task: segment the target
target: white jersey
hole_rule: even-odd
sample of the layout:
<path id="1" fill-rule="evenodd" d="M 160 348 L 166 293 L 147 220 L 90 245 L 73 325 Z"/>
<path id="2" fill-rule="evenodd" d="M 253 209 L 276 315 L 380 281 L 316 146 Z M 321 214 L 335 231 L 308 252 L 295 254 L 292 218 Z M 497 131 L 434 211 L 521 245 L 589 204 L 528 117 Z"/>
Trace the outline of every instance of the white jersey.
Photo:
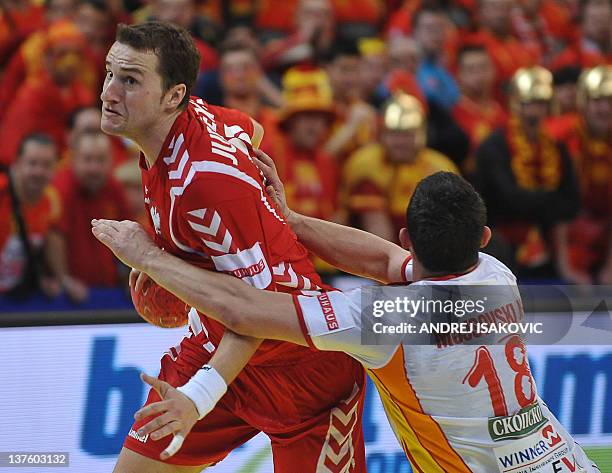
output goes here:
<path id="1" fill-rule="evenodd" d="M 456 343 L 425 345 L 363 345 L 362 288 L 345 293 L 333 292 L 314 297 L 299 296 L 294 299 L 304 334 L 310 345 L 322 350 L 344 351 L 358 360 L 366 367 L 378 390 L 392 428 L 416 472 L 540 473 L 599 472 L 597 468 L 587 457 L 538 396 L 530 370 L 524 344 L 518 335 L 499 334 L 500 339 L 486 345 Z M 440 279 L 419 281 L 412 285 L 460 284 L 464 285 L 491 284 L 507 287 L 505 306 L 497 308 L 511 320 L 523 319 L 522 307 L 515 277 L 507 267 L 491 256 L 481 253 L 477 267 L 467 274 Z M 411 263 L 403 265 L 406 279 L 411 280 Z"/>

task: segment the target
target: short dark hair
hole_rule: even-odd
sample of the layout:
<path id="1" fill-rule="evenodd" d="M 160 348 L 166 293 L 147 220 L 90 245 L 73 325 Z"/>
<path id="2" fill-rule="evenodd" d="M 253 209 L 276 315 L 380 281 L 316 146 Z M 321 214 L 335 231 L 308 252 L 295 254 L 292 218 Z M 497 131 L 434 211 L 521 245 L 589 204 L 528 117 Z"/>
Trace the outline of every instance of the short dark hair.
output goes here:
<path id="1" fill-rule="evenodd" d="M 258 62 L 259 60 L 257 52 L 251 47 L 239 41 L 232 40 L 222 43 L 219 49 L 219 56 L 222 57 L 229 54 L 236 52 L 245 52 L 249 54 Z"/>
<path id="2" fill-rule="evenodd" d="M 152 51 L 158 58 L 159 62 L 158 71 L 162 78 L 164 92 L 179 84 L 186 84 L 186 94 L 179 106 L 184 109 L 187 105 L 198 74 L 200 62 L 200 55 L 189 32 L 184 29 L 170 23 L 156 21 L 133 25 L 119 24 L 117 28 L 116 41 L 127 45 L 139 51 Z"/>
<path id="3" fill-rule="evenodd" d="M 486 207 L 481 197 L 467 181 L 454 173 L 446 172 L 438 172 L 420 181 L 416 188 L 407 210 L 407 228 L 415 255 L 426 270 L 435 273 L 447 273 L 463 272 L 477 263 L 486 217 Z"/>
<path id="4" fill-rule="evenodd" d="M 577 84 L 582 70 L 580 66 L 574 65 L 567 65 L 553 71 L 553 84 L 557 86 L 569 84 Z"/>
<path id="5" fill-rule="evenodd" d="M 324 63 L 327 64 L 334 62 L 337 58 L 345 57 L 360 58 L 361 56 L 357 43 L 354 39 L 338 37 L 331 46 L 331 47 L 324 52 L 321 58 Z"/>
<path id="6" fill-rule="evenodd" d="M 34 143 L 42 145 L 48 145 L 52 146 L 57 150 L 57 145 L 53 138 L 49 135 L 45 133 L 39 132 L 34 132 L 24 136 L 20 142 L 18 148 L 17 153 L 17 157 L 21 158 L 23 154 L 28 143 Z"/>

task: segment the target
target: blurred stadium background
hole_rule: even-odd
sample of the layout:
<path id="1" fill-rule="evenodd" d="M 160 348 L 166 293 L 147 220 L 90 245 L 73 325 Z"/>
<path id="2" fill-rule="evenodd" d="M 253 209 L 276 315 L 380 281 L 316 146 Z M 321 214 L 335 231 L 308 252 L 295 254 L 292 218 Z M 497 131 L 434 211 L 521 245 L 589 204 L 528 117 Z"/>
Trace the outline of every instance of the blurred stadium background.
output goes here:
<path id="1" fill-rule="evenodd" d="M 130 218 L 149 225 L 143 206 L 137 151 L 133 143 L 99 134 L 99 95 L 104 75 L 104 58 L 118 24 L 165 19 L 189 29 L 203 58 L 195 94 L 212 103 L 240 109 L 257 119 L 267 129 L 262 148 L 274 157 L 286 186 L 290 206 L 305 214 L 349 224 L 395 240 L 408 201 L 418 180 L 438 170 L 452 170 L 468 178 L 483 193 L 495 238 L 486 250 L 503 260 L 527 283 L 612 284 L 612 1 L 605 0 L 0 0 L 0 251 L 0 358 L 3 362 L 0 395 L 0 450 L 62 450 L 71 452 L 71 472 L 109 472 L 133 416 L 146 394 L 137 372 L 156 373 L 160 354 L 178 341 L 185 329 L 163 330 L 139 322 L 124 291 L 127 272 L 90 234 L 90 218 Z M 587 340 L 580 346 L 530 347 L 531 364 L 543 398 L 606 472 L 612 472 L 612 343 L 590 347 Z M 408 473 L 409 467 L 389 430 L 374 389 L 370 389 L 364 422 L 370 472 Z M 258 437 L 211 471 L 270 472 L 270 454 L 265 438 Z M 340 277 L 320 260 L 317 267 L 330 281 Z"/>

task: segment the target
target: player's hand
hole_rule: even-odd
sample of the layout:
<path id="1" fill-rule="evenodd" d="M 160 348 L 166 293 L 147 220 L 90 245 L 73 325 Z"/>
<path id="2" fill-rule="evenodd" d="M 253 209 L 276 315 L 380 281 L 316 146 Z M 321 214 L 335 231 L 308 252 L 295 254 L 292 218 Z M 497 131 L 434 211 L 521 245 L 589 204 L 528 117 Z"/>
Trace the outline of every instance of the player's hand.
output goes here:
<path id="1" fill-rule="evenodd" d="M 267 183 L 266 192 L 275 202 L 285 216 L 289 218 L 291 211 L 287 205 L 284 186 L 278 174 L 274 161 L 267 154 L 260 150 L 256 150 L 254 161 L 265 177 Z"/>
<path id="2" fill-rule="evenodd" d="M 92 222 L 92 231 L 95 237 L 104 244 L 126 265 L 140 271 L 144 271 L 146 263 L 157 256 L 162 251 L 158 248 L 144 229 L 136 222 L 126 220 L 120 221 L 101 219 L 94 219 Z"/>
<path id="3" fill-rule="evenodd" d="M 141 377 L 143 381 L 151 386 L 158 394 L 162 400 L 148 405 L 136 412 L 135 419 L 139 421 L 155 414 L 161 414 L 140 428 L 137 433 L 141 436 L 150 434 L 152 439 L 156 441 L 172 434 L 173 438 L 169 445 L 160 455 L 160 459 L 165 460 L 177 453 L 181 447 L 186 436 L 191 430 L 198 419 L 198 412 L 194 403 L 186 396 L 166 382 L 142 373 Z"/>
<path id="4" fill-rule="evenodd" d="M 148 275 L 140 271 L 135 269 L 131 269 L 129 276 L 129 287 L 132 292 L 136 293 L 140 292 L 145 282 L 149 279 Z"/>

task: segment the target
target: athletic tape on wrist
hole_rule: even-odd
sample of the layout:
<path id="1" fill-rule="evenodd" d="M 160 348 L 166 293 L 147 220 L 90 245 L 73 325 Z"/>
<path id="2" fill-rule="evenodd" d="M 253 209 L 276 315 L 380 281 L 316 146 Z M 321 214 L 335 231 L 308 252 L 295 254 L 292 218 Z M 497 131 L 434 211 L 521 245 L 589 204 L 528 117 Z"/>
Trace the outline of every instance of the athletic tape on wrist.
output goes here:
<path id="1" fill-rule="evenodd" d="M 195 403 L 199 416 L 199 420 L 211 411 L 227 390 L 227 385 L 219 373 L 211 365 L 205 365 L 184 385 L 176 389 L 189 397 Z"/>

